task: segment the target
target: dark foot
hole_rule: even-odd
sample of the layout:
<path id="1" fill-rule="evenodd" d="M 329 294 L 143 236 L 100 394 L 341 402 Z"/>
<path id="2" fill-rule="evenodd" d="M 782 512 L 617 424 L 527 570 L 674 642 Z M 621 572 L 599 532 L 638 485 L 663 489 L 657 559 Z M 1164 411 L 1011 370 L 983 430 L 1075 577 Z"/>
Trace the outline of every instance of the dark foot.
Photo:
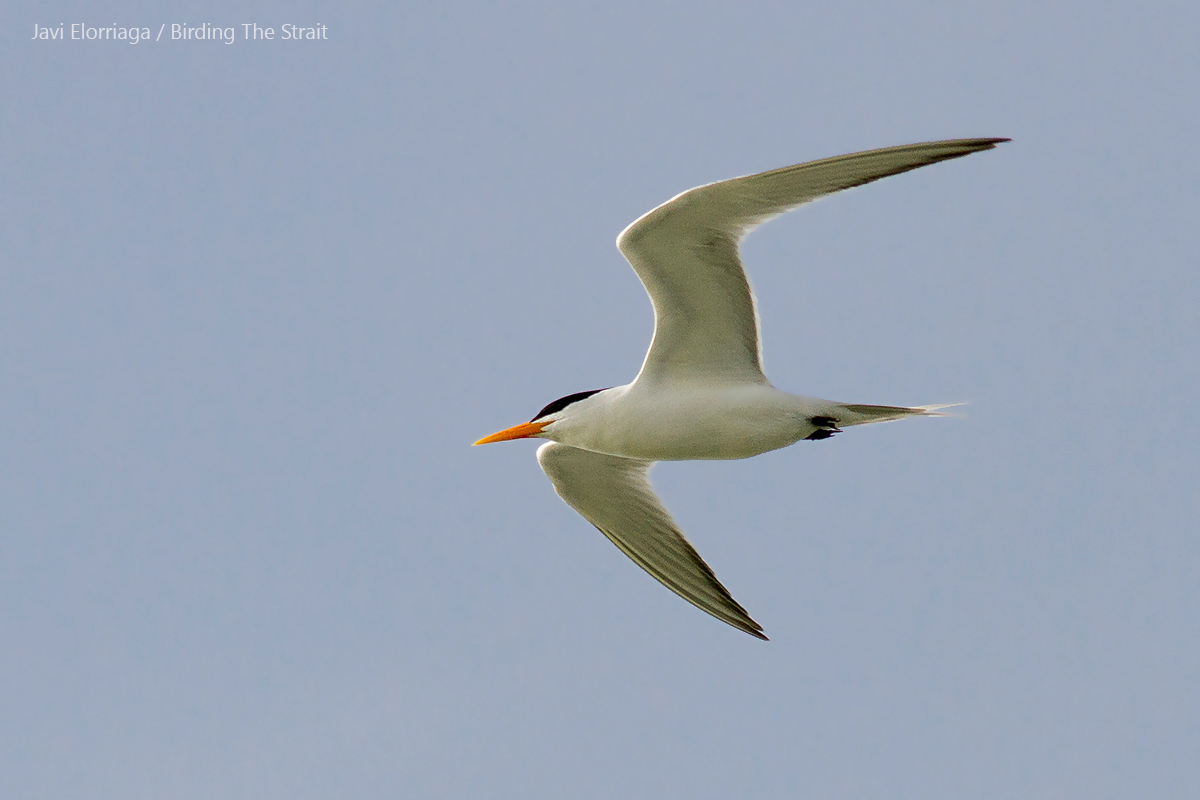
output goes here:
<path id="1" fill-rule="evenodd" d="M 807 440 L 821 440 L 829 438 L 842 431 L 837 426 L 837 419 L 827 416 L 817 416 L 810 419 L 810 423 L 819 429 L 804 438 Z"/>

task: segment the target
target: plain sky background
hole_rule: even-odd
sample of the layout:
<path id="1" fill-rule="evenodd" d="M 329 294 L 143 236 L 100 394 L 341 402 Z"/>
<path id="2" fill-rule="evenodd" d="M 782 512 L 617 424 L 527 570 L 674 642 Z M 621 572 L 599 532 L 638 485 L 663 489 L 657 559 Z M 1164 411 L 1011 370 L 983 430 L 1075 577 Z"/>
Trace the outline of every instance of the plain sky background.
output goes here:
<path id="1" fill-rule="evenodd" d="M 1200 798 L 1199 212 L 1200 6 L 1193 2 L 415 4 L 15 2 L 3 12 L 0 216 L 0 796 L 7 798 L 1123 798 Z M 612 241 L 640 213 L 696 184 L 871 147 L 967 136 L 1011 136 L 1012 144 L 825 199 L 759 229 L 743 248 L 763 314 L 767 373 L 782 389 L 856 403 L 969 402 L 962 417 L 867 427 L 748 460 L 659 465 L 654 482 L 694 544 L 773 639 L 761 643 L 697 611 L 649 578 L 555 496 L 527 441 L 472 448 L 475 438 L 525 420 L 557 396 L 630 381 L 650 340 L 652 308 Z M 34 24 L 149 26 L 160 42 L 30 41 Z M 327 42 L 244 42 L 244 23 L 327 25 Z M 169 41 L 170 24 L 236 26 L 236 43 Z"/>

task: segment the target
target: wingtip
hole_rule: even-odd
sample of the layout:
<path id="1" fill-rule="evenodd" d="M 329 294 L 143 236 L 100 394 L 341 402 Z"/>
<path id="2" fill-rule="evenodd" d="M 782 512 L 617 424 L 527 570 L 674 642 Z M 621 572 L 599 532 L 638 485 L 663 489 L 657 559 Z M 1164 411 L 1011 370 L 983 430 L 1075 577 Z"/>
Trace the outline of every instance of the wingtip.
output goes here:
<path id="1" fill-rule="evenodd" d="M 961 147 L 961 151 L 956 154 L 949 154 L 948 159 L 992 149 L 1000 144 L 1012 141 L 1009 137 L 980 137 L 982 138 L 947 140 L 943 142 L 935 142 L 930 144 L 943 144 Z"/>
<path id="2" fill-rule="evenodd" d="M 951 155 L 950 158 L 984 151 L 994 149 L 1000 144 L 1012 141 L 1011 138 L 1003 137 L 985 137 L 976 139 L 952 140 L 961 144 L 963 150 L 956 155 Z"/>
<path id="3" fill-rule="evenodd" d="M 764 630 L 761 625 L 747 615 L 746 614 L 745 620 L 734 623 L 729 620 L 722 620 L 729 623 L 734 627 L 758 639 L 769 642 L 769 638 L 765 635 Z"/>

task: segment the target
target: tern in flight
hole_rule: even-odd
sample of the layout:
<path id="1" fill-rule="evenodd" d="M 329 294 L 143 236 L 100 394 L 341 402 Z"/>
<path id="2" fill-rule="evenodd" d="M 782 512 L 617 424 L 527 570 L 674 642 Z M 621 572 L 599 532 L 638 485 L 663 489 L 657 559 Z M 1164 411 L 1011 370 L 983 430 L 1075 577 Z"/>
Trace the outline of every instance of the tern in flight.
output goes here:
<path id="1" fill-rule="evenodd" d="M 475 445 L 529 437 L 550 440 L 537 450 L 537 459 L 559 496 L 658 581 L 705 612 L 753 636 L 766 640 L 762 627 L 737 603 L 682 533 L 648 483 L 648 471 L 656 461 L 747 458 L 804 440 L 823 440 L 849 426 L 934 414 L 940 406 L 907 407 L 847 404 L 786 393 L 772 386 L 762 370 L 761 345 L 755 300 L 738 254 L 739 241 L 758 225 L 797 206 L 829 194 L 942 161 L 993 148 L 1004 138 L 974 138 L 912 144 L 849 154 L 696 187 L 678 195 L 634 221 L 618 237 L 617 246 L 639 276 L 653 304 L 655 323 L 652 341 L 638 376 L 628 385 L 567 395 L 545 406 L 529 421 L 478 440 Z"/>

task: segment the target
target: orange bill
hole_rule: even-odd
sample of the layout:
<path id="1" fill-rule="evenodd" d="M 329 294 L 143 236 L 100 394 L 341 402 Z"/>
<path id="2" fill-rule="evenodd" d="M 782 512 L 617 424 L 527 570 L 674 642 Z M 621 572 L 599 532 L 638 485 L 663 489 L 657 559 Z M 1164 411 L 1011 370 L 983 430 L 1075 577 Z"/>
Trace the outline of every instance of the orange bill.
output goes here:
<path id="1" fill-rule="evenodd" d="M 501 431 L 476 441 L 473 445 L 479 445 L 509 440 L 534 437 L 550 424 L 550 421 L 536 421 L 518 425 Z"/>

